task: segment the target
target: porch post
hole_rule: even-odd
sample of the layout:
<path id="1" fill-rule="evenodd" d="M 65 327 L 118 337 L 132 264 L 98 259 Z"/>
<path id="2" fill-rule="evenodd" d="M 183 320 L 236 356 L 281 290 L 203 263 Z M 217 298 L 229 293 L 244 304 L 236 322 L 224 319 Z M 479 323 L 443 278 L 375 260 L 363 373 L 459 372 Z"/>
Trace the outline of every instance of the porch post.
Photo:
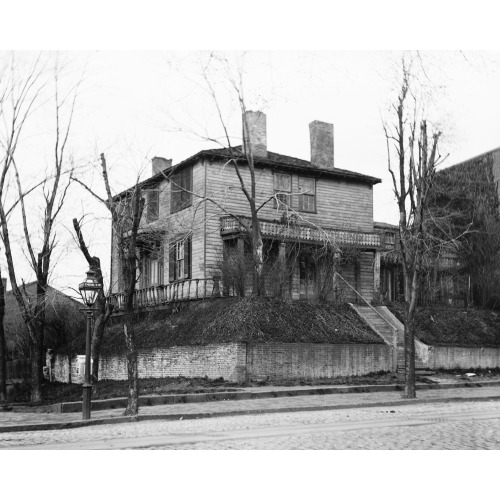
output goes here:
<path id="1" fill-rule="evenodd" d="M 380 286 L 380 260 L 381 256 L 379 250 L 375 250 L 374 261 L 373 269 L 374 275 L 373 277 L 374 281 L 374 299 L 376 300 L 380 300 L 380 291 L 381 293 Z"/>

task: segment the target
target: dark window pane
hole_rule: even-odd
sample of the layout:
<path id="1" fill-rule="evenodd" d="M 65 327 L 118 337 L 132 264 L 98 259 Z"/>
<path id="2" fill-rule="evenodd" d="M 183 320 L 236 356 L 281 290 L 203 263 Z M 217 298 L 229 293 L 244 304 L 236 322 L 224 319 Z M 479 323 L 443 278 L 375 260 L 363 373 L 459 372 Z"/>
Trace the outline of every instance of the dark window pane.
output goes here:
<path id="1" fill-rule="evenodd" d="M 192 168 L 190 167 L 172 176 L 171 181 L 171 212 L 173 213 L 189 206 L 192 204 Z"/>
<path id="2" fill-rule="evenodd" d="M 147 195 L 147 209 L 146 218 L 147 222 L 151 222 L 158 219 L 159 213 L 159 193 L 158 189 L 154 189 L 156 190 L 149 191 Z"/>

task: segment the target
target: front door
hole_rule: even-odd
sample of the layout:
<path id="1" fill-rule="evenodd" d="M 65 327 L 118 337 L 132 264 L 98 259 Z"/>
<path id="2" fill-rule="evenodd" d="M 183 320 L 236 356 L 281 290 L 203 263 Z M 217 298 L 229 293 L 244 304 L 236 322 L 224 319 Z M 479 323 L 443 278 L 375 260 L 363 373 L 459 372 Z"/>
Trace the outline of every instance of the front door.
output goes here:
<path id="1" fill-rule="evenodd" d="M 306 258 L 299 260 L 300 278 L 300 299 L 311 299 L 315 297 L 315 281 L 316 271 L 314 263 L 310 260 Z"/>

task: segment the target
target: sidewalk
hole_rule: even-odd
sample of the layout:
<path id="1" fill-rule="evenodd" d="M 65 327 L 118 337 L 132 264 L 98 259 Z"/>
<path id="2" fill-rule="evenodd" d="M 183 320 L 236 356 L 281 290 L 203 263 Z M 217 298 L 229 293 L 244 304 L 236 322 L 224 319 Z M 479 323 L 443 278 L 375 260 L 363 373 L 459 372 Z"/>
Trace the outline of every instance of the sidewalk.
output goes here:
<path id="1" fill-rule="evenodd" d="M 151 406 L 141 406 L 137 417 L 122 417 L 123 408 L 106 409 L 93 411 L 90 421 L 81 421 L 81 412 L 66 413 L 0 412 L 0 433 L 71 428 L 106 424 L 158 419 L 171 420 L 206 418 L 235 415 L 283 412 L 325 410 L 403 405 L 442 402 L 500 400 L 500 382 L 467 383 L 442 383 L 430 386 L 417 385 L 417 400 L 404 400 L 400 390 L 396 390 L 396 386 L 357 386 L 271 387 L 247 388 L 235 393 L 216 393 L 222 397 L 233 399 L 206 400 L 202 402 L 190 402 L 174 404 L 163 404 Z M 206 395 L 200 394 L 183 396 L 213 396 L 213 393 Z M 362 392 L 371 387 L 371 392 Z"/>

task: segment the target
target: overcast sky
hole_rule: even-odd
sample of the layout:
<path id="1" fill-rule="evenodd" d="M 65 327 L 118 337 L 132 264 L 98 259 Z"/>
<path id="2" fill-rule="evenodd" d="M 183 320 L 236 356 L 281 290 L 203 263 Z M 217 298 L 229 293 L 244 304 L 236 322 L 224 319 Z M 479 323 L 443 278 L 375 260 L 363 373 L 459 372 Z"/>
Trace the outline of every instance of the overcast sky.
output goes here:
<path id="1" fill-rule="evenodd" d="M 116 192 L 129 187 L 139 174 L 144 178 L 150 174 L 150 159 L 154 156 L 172 158 L 175 164 L 202 149 L 215 146 L 200 137 L 222 135 L 213 104 L 200 87 L 200 69 L 207 58 L 207 52 L 191 50 L 163 51 L 66 50 L 58 55 L 65 64 L 65 84 L 82 79 L 72 131 L 70 149 L 78 166 L 97 161 L 99 152 L 105 152 Z M 389 106 L 394 100 L 400 51 L 390 50 L 367 51 L 325 50 L 266 50 L 265 46 L 283 48 L 279 41 L 264 38 L 255 50 L 222 52 L 232 70 L 239 64 L 244 70 L 245 95 L 249 109 L 261 109 L 267 114 L 268 150 L 309 160 L 309 123 L 316 119 L 334 124 L 335 166 L 379 177 L 383 182 L 374 188 L 374 219 L 397 224 L 397 212 L 387 167 L 387 156 L 382 121 L 391 117 Z M 421 50 L 421 58 L 433 90 L 432 102 L 428 103 L 431 118 L 443 128 L 441 154 L 448 155 L 444 167 L 500 146 L 500 51 L 435 51 Z M 109 222 L 104 211 L 76 186 L 71 188 L 69 202 L 61 214 L 58 236 L 61 243 L 51 284 L 62 289 L 75 288 L 84 275 L 87 266 L 71 240 L 71 218 L 87 214 L 85 221 L 93 251 L 101 256 L 104 269 L 109 269 Z M 53 118 L 53 111 L 47 106 L 32 123 L 23 145 L 23 172 L 25 186 L 40 178 L 50 165 L 52 145 L 48 126 Z M 231 134 L 239 137 L 241 126 L 239 114 L 227 84 L 227 75 L 220 72 L 211 74 Z M 184 41 L 186 47 L 211 48 L 199 35 Z M 141 25 L 139 31 L 147 38 L 155 27 Z M 25 264 L 20 275 L 28 281 L 32 276 Z M 33 53 L 17 53 L 18 59 L 29 59 Z M 126 34 L 120 32 L 123 47 L 129 46 Z M 93 46 L 92 40 L 85 40 L 75 47 Z M 174 36 L 183 31 L 172 20 Z M 312 39 L 316 35 L 314 27 L 308 26 Z M 99 179 L 94 177 L 94 188 L 99 189 Z M 40 207 L 34 196 L 31 207 Z M 196 28 L 201 21 L 197 16 L 193 21 Z M 365 36 L 364 47 L 372 47 Z M 184 45 L 177 39 L 173 46 Z M 221 46 L 220 37 L 213 46 Z M 2 263 L 2 275 L 8 274 Z M 72 41 L 65 25 L 65 35 Z M 283 39 L 291 40 L 288 31 Z M 55 41 L 49 37 L 51 48 Z M 28 48 L 39 48 L 33 43 Z"/>
<path id="2" fill-rule="evenodd" d="M 311 0 L 282 2 L 218 0 L 192 2 L 88 0 L 82 4 L 59 0 L 3 2 L 1 13 L 0 49 L 88 50 L 82 53 L 66 52 L 75 77 L 85 65 L 85 76 L 78 103 L 72 146 L 76 158 L 83 163 L 105 151 L 117 190 L 128 187 L 148 158 L 160 154 L 177 162 L 207 146 L 186 133 L 196 119 L 201 125 L 210 114 L 191 85 L 178 76 L 193 69 L 192 54 L 173 55 L 150 50 L 257 49 L 269 52 L 249 56 L 251 69 L 246 89 L 257 104 L 261 104 L 268 116 L 268 144 L 271 151 L 309 159 L 308 122 L 317 119 L 335 124 L 335 166 L 382 177 L 383 183 L 374 190 L 375 219 L 395 223 L 396 215 L 386 165 L 385 145 L 381 123 L 394 89 L 393 62 L 399 54 L 388 49 L 403 48 L 454 50 L 454 54 L 428 54 L 437 86 L 444 85 L 445 92 L 437 92 L 438 115 L 446 127 L 442 153 L 449 153 L 448 165 L 500 146 L 500 110 L 499 53 L 457 53 L 457 49 L 499 49 L 498 16 L 493 2 L 438 2 L 431 0 L 408 2 L 393 0 L 340 2 Z M 57 230 L 61 242 L 51 284 L 70 293 L 84 277 L 87 266 L 70 239 L 71 218 L 88 212 L 86 229 L 94 253 L 102 256 L 104 269 L 109 269 L 109 220 L 94 223 L 89 219 L 106 214 L 75 188 Z M 377 495 L 373 485 L 385 472 L 375 466 L 372 456 L 359 451 L 349 464 L 348 456 L 328 455 L 328 461 L 316 461 L 314 480 L 307 483 L 307 495 L 317 496 L 331 490 L 331 469 L 343 471 L 336 476 L 336 489 L 351 490 L 362 469 L 371 495 Z M 50 152 L 43 151 L 42 131 L 50 119 L 40 119 L 26 141 L 25 174 L 38 179 L 50 159 Z M 176 484 L 193 486 L 192 471 L 202 476 L 200 493 L 205 495 L 214 472 L 206 465 L 206 455 L 187 455 L 185 464 L 177 453 L 174 461 L 187 467 L 175 469 Z M 265 492 L 275 483 L 276 493 L 283 495 L 284 482 L 276 482 L 276 454 L 269 463 L 261 453 L 257 467 L 261 484 L 264 470 L 272 471 Z M 222 462 L 218 456 L 218 471 L 225 470 L 236 482 L 248 469 L 243 459 Z M 113 482 L 113 488 L 125 497 L 144 493 L 144 481 Z M 495 476 L 493 470 L 467 489 L 459 480 L 457 488 L 472 495 L 491 492 L 491 485 L 483 478 Z M 279 463 L 303 476 L 304 465 L 281 453 Z M 129 472 L 137 477 L 137 464 L 116 456 L 122 477 Z M 442 475 L 442 456 L 426 456 L 427 469 Z M 147 461 L 149 478 L 163 474 L 165 461 Z M 394 477 L 405 477 L 409 457 L 391 464 Z M 46 472 L 33 457 L 31 470 L 42 474 L 33 484 L 44 484 Z M 103 462 L 101 486 L 109 485 L 109 466 Z M 20 266 L 19 278 L 31 279 L 27 264 Z M 184 124 L 184 132 L 167 132 L 176 125 L 173 119 Z M 448 454 L 446 462 L 458 466 L 463 462 Z M 239 133 L 239 120 L 233 116 L 231 123 L 235 134 Z M 411 485 L 414 496 L 427 494 L 416 485 Z M 327 49 L 355 49 L 359 52 L 323 52 Z M 31 200 L 29 210 L 36 214 L 37 200 Z M 16 255 L 18 262 L 25 262 L 18 245 Z M 435 488 L 437 478 L 421 484 Z M 25 468 L 18 472 L 20 481 L 25 481 Z M 482 470 L 494 462 L 481 461 Z M 1 257 L 2 275 L 7 273 Z M 295 481 L 288 487 L 298 491 Z"/>

